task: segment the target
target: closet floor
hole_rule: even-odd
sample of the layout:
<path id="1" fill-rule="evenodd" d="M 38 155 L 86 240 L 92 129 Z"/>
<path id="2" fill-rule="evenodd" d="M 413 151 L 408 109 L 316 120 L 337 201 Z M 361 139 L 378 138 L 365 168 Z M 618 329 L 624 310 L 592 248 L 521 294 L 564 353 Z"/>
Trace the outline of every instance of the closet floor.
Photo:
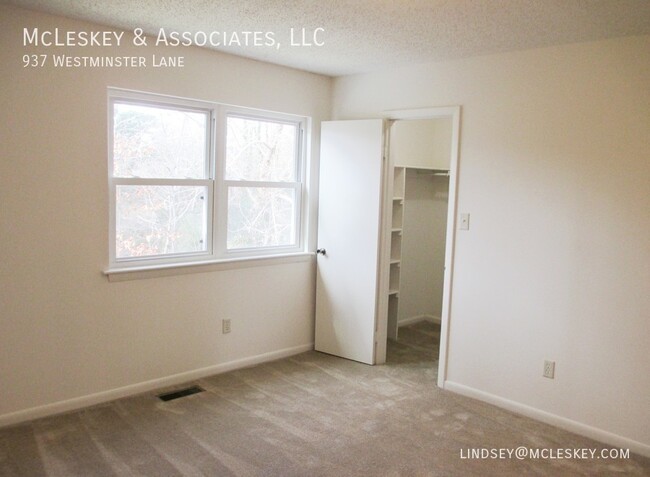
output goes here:
<path id="1" fill-rule="evenodd" d="M 439 355 L 440 331 L 440 325 L 426 321 L 416 323 L 399 328 L 398 337 L 398 341 L 388 340 L 387 349 L 387 364 L 408 364 L 413 365 L 418 364 L 422 367 L 427 368 L 432 368 L 437 376 L 437 371 Z"/>

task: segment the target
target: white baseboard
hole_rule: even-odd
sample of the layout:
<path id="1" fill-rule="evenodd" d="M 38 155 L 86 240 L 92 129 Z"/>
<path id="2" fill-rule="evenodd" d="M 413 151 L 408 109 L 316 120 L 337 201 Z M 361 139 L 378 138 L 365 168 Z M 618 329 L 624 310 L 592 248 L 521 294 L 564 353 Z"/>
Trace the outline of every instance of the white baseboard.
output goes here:
<path id="1" fill-rule="evenodd" d="M 71 411 L 114 400 L 166 387 L 173 386 L 205 377 L 243 368 L 262 363 L 291 356 L 314 349 L 314 343 L 279 350 L 185 372 L 126 386 L 36 407 L 0 415 L 0 428 L 44 417 Z"/>
<path id="2" fill-rule="evenodd" d="M 453 392 L 498 406 L 502 408 L 566 430 L 601 442 L 609 445 L 627 449 L 634 453 L 650 458 L 650 445 L 615 434 L 535 408 L 460 384 L 450 381 L 445 381 L 443 389 Z"/>
<path id="3" fill-rule="evenodd" d="M 419 315 L 400 320 L 398 323 L 398 326 L 405 326 L 424 321 L 433 322 L 431 323 L 441 324 L 441 318 L 436 316 L 430 315 Z"/>

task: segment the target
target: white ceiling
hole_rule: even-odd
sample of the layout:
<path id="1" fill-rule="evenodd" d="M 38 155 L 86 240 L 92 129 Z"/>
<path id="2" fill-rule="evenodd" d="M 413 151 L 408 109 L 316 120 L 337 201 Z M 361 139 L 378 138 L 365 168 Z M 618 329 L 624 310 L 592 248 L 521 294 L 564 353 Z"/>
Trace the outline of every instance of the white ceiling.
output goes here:
<path id="1" fill-rule="evenodd" d="M 624 36 L 650 33 L 650 0 L 301 0 L 113 0 L 8 0 L 12 4 L 130 30 L 141 26 L 146 32 L 157 33 L 162 26 L 167 31 L 239 32 L 246 31 L 272 31 L 281 45 L 279 49 L 264 47 L 236 47 L 218 48 L 226 52 L 333 76 L 370 71 L 394 66 L 475 56 L 492 53 Z M 289 29 L 308 29 L 325 28 L 322 37 L 325 47 L 289 47 Z"/>

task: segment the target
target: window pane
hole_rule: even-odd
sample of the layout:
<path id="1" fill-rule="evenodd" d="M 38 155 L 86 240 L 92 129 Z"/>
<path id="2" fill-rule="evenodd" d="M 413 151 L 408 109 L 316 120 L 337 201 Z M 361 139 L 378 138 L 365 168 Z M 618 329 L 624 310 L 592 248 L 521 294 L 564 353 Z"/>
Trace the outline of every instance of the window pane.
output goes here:
<path id="1" fill-rule="evenodd" d="M 207 215 L 208 189 L 203 186 L 117 186 L 116 197 L 116 258 L 124 258 L 183 253 L 202 252 L 207 250 Z"/>
<path id="2" fill-rule="evenodd" d="M 285 181 L 290 182 L 296 180 L 297 125 L 252 119 L 247 119 L 236 117 L 227 117 L 226 180 L 273 181 Z"/>
<path id="3" fill-rule="evenodd" d="M 295 215 L 296 211 L 295 189 L 285 188 L 237 187 L 229 187 L 228 194 L 228 216 L 227 249 L 284 246 L 296 245 Z"/>
<path id="4" fill-rule="evenodd" d="M 115 177 L 164 178 L 187 178 L 202 179 L 206 177 L 207 137 L 208 113 L 194 112 L 151 106 L 115 103 L 113 119 L 113 173 Z"/>

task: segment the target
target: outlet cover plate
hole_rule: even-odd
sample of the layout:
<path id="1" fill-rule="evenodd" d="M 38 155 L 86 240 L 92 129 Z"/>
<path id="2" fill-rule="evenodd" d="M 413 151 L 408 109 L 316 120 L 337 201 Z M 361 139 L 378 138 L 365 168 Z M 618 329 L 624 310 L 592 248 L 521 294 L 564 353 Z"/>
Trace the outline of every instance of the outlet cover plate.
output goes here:
<path id="1" fill-rule="evenodd" d="M 544 363 L 543 376 L 547 378 L 554 379 L 555 363 L 554 361 L 545 360 Z"/>

